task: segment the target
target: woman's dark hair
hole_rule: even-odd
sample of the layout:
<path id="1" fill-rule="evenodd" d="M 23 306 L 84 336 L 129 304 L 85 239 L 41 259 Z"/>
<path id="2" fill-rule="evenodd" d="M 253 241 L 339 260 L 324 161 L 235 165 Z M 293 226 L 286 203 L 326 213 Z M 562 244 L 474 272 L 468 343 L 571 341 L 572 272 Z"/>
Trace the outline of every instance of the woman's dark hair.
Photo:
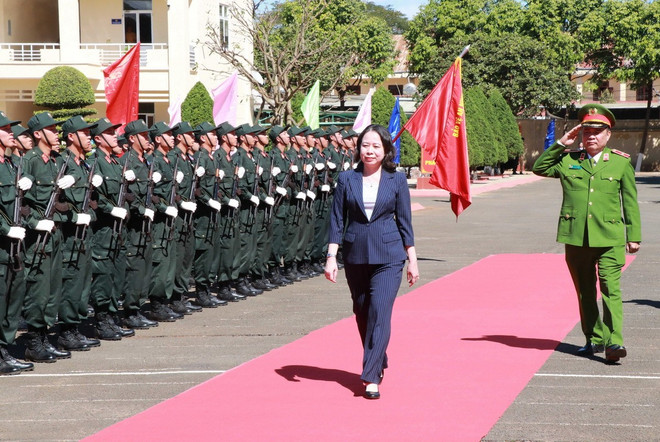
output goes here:
<path id="1" fill-rule="evenodd" d="M 358 162 L 360 161 L 360 150 L 363 138 L 369 132 L 374 132 L 378 134 L 382 142 L 384 150 L 384 157 L 382 163 L 382 168 L 389 172 L 396 172 L 396 165 L 394 161 L 396 154 L 395 148 L 392 142 L 390 133 L 384 126 L 373 124 L 365 128 L 358 137 L 355 156 L 355 161 Z M 362 166 L 360 162 L 360 168 Z"/>

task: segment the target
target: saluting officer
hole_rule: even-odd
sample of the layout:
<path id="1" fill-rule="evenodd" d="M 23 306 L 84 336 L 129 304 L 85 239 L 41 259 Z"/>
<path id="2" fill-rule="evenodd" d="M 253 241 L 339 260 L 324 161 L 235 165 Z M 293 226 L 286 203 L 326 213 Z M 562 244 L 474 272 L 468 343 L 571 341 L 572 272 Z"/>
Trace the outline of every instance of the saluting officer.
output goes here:
<path id="1" fill-rule="evenodd" d="M 625 252 L 635 253 L 639 250 L 641 239 L 641 224 L 634 170 L 626 153 L 606 147 L 615 121 L 614 115 L 600 104 L 590 104 L 582 107 L 578 114 L 581 124 L 570 130 L 539 157 L 532 169 L 536 175 L 559 178 L 563 188 L 563 200 L 558 226 L 557 241 L 565 244 L 566 261 L 574 283 L 579 301 L 582 330 L 586 338 L 586 345 L 578 350 L 578 355 L 586 356 L 605 351 L 606 362 L 613 363 L 628 355 L 622 337 L 622 304 L 620 284 L 621 271 L 625 261 Z M 599 314 L 596 289 L 597 273 L 602 295 L 603 307 L 602 320 Z M 584 149 L 567 150 L 577 142 L 581 133 Z"/>
<path id="2" fill-rule="evenodd" d="M 19 158 L 16 163 L 11 157 L 5 155 L 5 151 L 10 152 L 15 148 L 15 141 L 12 134 L 12 129 L 20 122 L 11 120 L 0 110 L 0 271 L 0 338 L 0 375 L 9 374 L 17 374 L 23 371 L 31 371 L 35 366 L 31 363 L 24 363 L 14 358 L 9 352 L 7 346 L 14 343 L 21 311 L 25 294 L 25 275 L 23 263 L 24 254 L 23 243 L 26 231 L 23 225 L 23 214 L 21 210 L 22 200 L 21 194 L 32 186 L 32 180 L 23 174 L 19 178 L 17 174 L 21 164 Z M 15 204 L 19 204 L 17 212 Z"/>

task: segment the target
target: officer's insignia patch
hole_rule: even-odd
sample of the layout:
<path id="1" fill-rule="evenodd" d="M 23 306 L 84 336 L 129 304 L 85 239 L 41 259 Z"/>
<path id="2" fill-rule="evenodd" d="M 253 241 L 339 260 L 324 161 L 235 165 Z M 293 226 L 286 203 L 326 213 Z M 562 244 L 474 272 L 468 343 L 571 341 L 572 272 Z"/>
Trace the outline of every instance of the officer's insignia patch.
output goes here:
<path id="1" fill-rule="evenodd" d="M 579 158 L 579 161 L 583 161 L 585 159 L 586 155 L 584 152 L 582 152 Z"/>
<path id="2" fill-rule="evenodd" d="M 49 159 L 50 161 L 50 156 L 46 154 L 42 154 L 41 157 L 44 162 L 44 163 L 48 163 Z"/>
<path id="3" fill-rule="evenodd" d="M 630 158 L 630 154 L 614 149 L 611 149 L 612 153 L 622 156 L 626 158 Z"/>
<path id="4" fill-rule="evenodd" d="M 605 162 L 609 161 L 609 155 L 608 153 L 604 153 L 603 155 L 603 159 Z"/>
<path id="5" fill-rule="evenodd" d="M 107 156 L 106 154 L 105 159 L 108 163 L 112 163 L 111 157 L 108 154 Z"/>

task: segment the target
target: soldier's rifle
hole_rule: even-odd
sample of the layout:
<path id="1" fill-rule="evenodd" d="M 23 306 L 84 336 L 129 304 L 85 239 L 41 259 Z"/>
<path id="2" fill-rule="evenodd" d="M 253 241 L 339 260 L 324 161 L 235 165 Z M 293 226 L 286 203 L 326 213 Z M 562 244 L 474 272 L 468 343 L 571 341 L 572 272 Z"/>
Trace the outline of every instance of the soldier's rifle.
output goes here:
<path id="1" fill-rule="evenodd" d="M 261 155 L 257 153 L 257 158 L 255 163 L 254 182 L 251 191 L 252 195 L 259 197 L 258 196 L 259 177 L 260 178 L 259 172 Z M 256 215 L 258 204 L 252 204 L 249 208 L 247 223 L 248 226 L 251 226 L 254 222 Z"/>
<path id="2" fill-rule="evenodd" d="M 130 159 L 133 149 L 129 149 L 126 155 L 125 161 L 124 165 L 122 169 L 122 179 L 118 196 L 117 197 L 117 207 L 123 208 L 126 200 L 126 196 L 128 189 L 128 181 L 125 176 L 128 169 Z M 124 220 L 120 218 L 116 218 L 113 223 L 113 235 L 116 239 L 116 247 L 115 251 L 118 251 L 122 244 L 122 238 L 123 222 Z"/>
<path id="3" fill-rule="evenodd" d="M 239 211 L 235 208 L 230 206 L 228 213 L 229 218 L 230 222 L 225 224 L 225 231 L 222 233 L 226 235 L 233 230 Z M 230 195 L 230 199 L 236 200 L 236 198 L 238 191 L 239 178 L 238 176 L 240 167 L 237 164 L 234 169 L 233 179 L 232 186 L 232 190 Z M 228 227 L 229 232 L 225 232 Z"/>
<path id="4" fill-rule="evenodd" d="M 148 176 L 147 185 L 147 189 L 144 202 L 145 209 L 149 209 L 153 210 L 154 206 L 153 201 L 153 196 L 154 188 L 155 184 L 153 179 L 154 167 L 155 162 L 152 158 L 149 169 Z M 143 220 L 142 227 L 142 234 L 147 238 L 151 238 L 151 226 L 152 220 L 148 217 L 145 216 Z"/>
<path id="5" fill-rule="evenodd" d="M 193 168 L 193 177 L 190 190 L 188 196 L 188 201 L 195 201 L 195 195 L 200 178 L 198 177 L 196 172 L 199 166 L 200 160 L 202 153 L 198 151 L 198 155 Z M 183 218 L 184 226 L 188 233 L 192 228 L 193 222 L 193 212 L 186 211 Z"/>
<path id="6" fill-rule="evenodd" d="M 58 184 L 61 178 L 65 175 L 71 156 L 68 154 L 66 159 L 60 168 L 56 177 L 53 191 L 51 193 L 46 209 L 45 208 L 43 219 L 52 221 L 55 212 L 56 204 L 59 199 L 62 189 Z M 40 249 L 42 254 L 45 253 L 46 244 L 51 232 L 41 232 L 37 239 L 37 249 Z"/>
<path id="7" fill-rule="evenodd" d="M 81 208 L 80 213 L 86 214 L 88 212 L 91 200 L 93 190 L 94 190 L 93 182 L 93 178 L 98 159 L 97 157 L 89 168 L 88 173 L 88 177 L 86 185 L 85 194 Z M 76 225 L 75 238 L 80 243 L 79 248 L 80 251 L 84 251 L 84 240 L 86 236 L 87 225 Z M 82 162 L 86 165 L 88 163 Z"/>
<path id="8" fill-rule="evenodd" d="M 299 225 L 299 220 L 302 215 L 305 208 L 305 203 L 307 196 L 305 194 L 305 200 L 301 200 L 296 197 L 296 207 L 294 213 L 293 221 L 295 225 Z M 305 182 L 306 178 L 305 167 L 304 161 L 302 165 L 301 175 L 300 188 L 300 192 L 305 193 Z"/>
<path id="9" fill-rule="evenodd" d="M 177 178 L 180 156 L 181 155 L 177 154 L 175 163 L 173 171 L 170 193 L 168 200 L 168 205 L 171 207 L 176 207 L 176 199 L 178 192 L 179 184 Z M 169 230 L 168 237 L 168 241 L 172 241 L 174 237 L 174 233 L 176 225 L 176 217 L 168 217 L 166 220 L 166 226 Z"/>
<path id="10" fill-rule="evenodd" d="M 12 220 L 13 226 L 21 227 L 22 223 L 22 214 L 21 210 L 24 191 L 20 189 L 19 182 L 22 177 L 23 158 L 22 155 L 16 167 L 15 186 L 15 192 L 13 216 Z M 21 248 L 24 240 L 16 239 L 11 241 L 10 250 L 10 258 L 12 261 L 13 268 L 15 271 L 19 271 L 23 269 L 23 261 L 21 258 Z"/>
<path id="11" fill-rule="evenodd" d="M 267 197 L 272 198 L 272 194 L 274 186 L 273 183 L 274 179 L 273 175 L 274 161 L 274 157 L 271 157 L 269 173 L 269 177 L 266 190 L 267 192 Z M 275 206 L 273 205 L 267 206 L 265 214 L 265 223 L 267 226 L 271 222 Z"/>

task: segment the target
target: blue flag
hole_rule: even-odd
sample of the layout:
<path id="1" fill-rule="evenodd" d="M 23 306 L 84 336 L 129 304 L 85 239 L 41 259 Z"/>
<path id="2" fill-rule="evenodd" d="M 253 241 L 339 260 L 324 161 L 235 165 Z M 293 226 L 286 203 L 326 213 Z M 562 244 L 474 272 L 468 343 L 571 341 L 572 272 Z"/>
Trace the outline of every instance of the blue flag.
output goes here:
<path id="1" fill-rule="evenodd" d="M 400 111 L 399 98 L 397 97 L 391 116 L 388 127 L 392 140 L 400 132 L 401 128 L 401 118 Z M 396 155 L 394 159 L 394 163 L 399 164 L 400 162 L 400 149 L 401 139 L 400 137 L 393 143 L 396 150 Z"/>
<path id="2" fill-rule="evenodd" d="M 555 120 L 551 119 L 548 125 L 545 139 L 544 144 L 544 150 L 548 149 L 555 141 Z"/>

